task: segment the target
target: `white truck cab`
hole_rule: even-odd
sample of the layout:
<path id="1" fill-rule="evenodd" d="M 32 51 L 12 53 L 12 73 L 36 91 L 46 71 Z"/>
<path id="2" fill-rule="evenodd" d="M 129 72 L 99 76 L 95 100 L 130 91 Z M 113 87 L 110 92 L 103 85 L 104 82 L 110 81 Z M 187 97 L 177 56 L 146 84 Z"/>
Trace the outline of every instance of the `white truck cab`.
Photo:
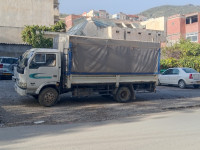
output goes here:
<path id="1" fill-rule="evenodd" d="M 60 53 L 58 50 L 54 49 L 31 49 L 27 51 L 26 51 L 20 59 L 19 62 L 17 69 L 18 74 L 17 72 L 18 77 L 16 78 L 16 82 L 15 87 L 17 92 L 21 95 L 25 95 L 29 94 L 35 96 L 39 94 L 42 88 L 43 88 L 47 85 L 50 86 L 48 85 L 56 86 L 60 81 L 61 68 Z"/>

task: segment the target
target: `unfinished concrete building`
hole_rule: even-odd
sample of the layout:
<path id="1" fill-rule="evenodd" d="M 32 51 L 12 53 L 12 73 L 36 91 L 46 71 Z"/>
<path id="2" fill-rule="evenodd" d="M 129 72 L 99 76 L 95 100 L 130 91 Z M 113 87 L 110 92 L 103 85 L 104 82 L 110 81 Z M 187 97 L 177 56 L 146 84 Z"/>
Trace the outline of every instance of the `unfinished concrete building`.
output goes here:
<path id="1" fill-rule="evenodd" d="M 74 22 L 74 26 L 68 31 L 68 34 L 73 35 L 89 36 L 94 37 L 98 37 L 110 39 L 130 40 L 137 41 L 157 42 L 161 43 L 165 41 L 165 36 L 164 31 L 152 30 L 143 29 L 145 28 L 137 22 L 123 21 L 107 19 L 91 18 L 79 18 Z"/>

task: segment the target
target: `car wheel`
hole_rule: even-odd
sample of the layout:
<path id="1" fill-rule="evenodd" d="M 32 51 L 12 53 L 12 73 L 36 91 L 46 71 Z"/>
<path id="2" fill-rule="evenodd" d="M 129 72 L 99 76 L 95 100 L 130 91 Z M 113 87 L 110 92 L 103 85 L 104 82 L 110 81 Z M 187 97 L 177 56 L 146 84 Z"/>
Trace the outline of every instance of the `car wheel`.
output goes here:
<path id="1" fill-rule="evenodd" d="M 199 88 L 199 85 L 194 85 L 192 86 L 196 89 Z"/>
<path id="2" fill-rule="evenodd" d="M 182 89 L 184 89 L 186 86 L 185 82 L 183 81 L 185 80 L 181 80 L 178 82 L 178 86 Z"/>
<path id="3" fill-rule="evenodd" d="M 49 107 L 55 105 L 58 99 L 58 93 L 56 89 L 52 88 L 47 88 L 41 91 L 43 92 L 40 93 L 38 98 L 40 105 L 47 107 Z"/>
<path id="4" fill-rule="evenodd" d="M 117 92 L 115 96 L 114 94 L 114 98 L 117 102 L 124 103 L 130 101 L 132 96 L 132 93 L 128 87 L 120 87 Z"/>

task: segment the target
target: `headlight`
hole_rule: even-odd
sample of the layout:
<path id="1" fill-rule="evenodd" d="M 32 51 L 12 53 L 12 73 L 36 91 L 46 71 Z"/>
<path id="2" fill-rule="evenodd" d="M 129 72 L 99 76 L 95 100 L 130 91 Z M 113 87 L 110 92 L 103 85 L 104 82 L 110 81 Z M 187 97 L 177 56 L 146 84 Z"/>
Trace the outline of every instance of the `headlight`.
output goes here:
<path id="1" fill-rule="evenodd" d="M 18 86 L 21 88 L 27 88 L 27 83 L 19 82 L 18 81 Z"/>

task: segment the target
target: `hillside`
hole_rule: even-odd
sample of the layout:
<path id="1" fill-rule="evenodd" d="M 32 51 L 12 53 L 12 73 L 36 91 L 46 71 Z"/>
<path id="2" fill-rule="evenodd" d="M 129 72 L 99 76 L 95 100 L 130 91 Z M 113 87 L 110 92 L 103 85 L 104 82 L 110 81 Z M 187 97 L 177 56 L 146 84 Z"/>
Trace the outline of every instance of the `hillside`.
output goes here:
<path id="1" fill-rule="evenodd" d="M 146 16 L 148 18 L 154 18 L 164 16 L 169 17 L 167 16 L 171 16 L 177 14 L 187 14 L 195 12 L 200 12 L 200 6 L 196 6 L 191 4 L 187 5 L 179 6 L 168 5 L 165 5 L 157 7 L 152 8 L 147 10 L 140 13 L 140 15 Z"/>

